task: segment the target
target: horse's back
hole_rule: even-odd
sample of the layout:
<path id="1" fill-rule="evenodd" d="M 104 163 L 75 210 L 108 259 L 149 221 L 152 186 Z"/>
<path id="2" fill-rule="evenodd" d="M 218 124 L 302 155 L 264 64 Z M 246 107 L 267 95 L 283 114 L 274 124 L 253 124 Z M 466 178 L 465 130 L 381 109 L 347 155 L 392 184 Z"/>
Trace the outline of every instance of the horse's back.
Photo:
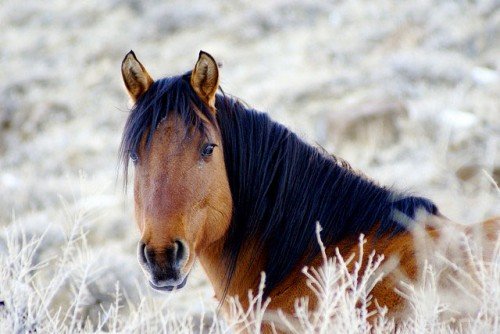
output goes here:
<path id="1" fill-rule="evenodd" d="M 468 226 L 466 228 L 466 234 L 469 240 L 471 240 L 482 247 L 482 257 L 484 261 L 490 261 L 494 260 L 495 253 L 495 249 L 498 245 L 500 237 L 500 216 L 498 217 L 494 217 L 487 220 L 482 223 Z"/>
<path id="2" fill-rule="evenodd" d="M 371 293 L 376 303 L 371 303 L 369 310 L 375 310 L 376 304 L 387 307 L 390 316 L 398 317 L 406 310 L 406 303 L 401 294 L 396 291 L 403 280 L 409 283 L 417 283 L 423 268 L 423 264 L 440 252 L 445 256 L 452 255 L 451 260 L 468 261 L 468 250 L 465 241 L 480 244 L 482 248 L 482 260 L 491 261 L 500 233 L 500 217 L 495 217 L 481 223 L 467 226 L 456 224 L 440 218 L 438 224 L 429 225 L 424 228 L 416 228 L 411 232 L 407 231 L 392 235 L 377 235 L 376 230 L 366 235 L 363 249 L 360 276 L 364 273 L 370 255 L 373 251 L 377 254 L 383 254 L 384 260 L 378 271 L 384 275 L 381 281 L 375 285 Z M 316 306 L 317 301 L 306 283 L 306 277 L 302 272 L 301 268 L 297 268 L 282 284 L 272 291 L 270 309 L 280 309 L 293 315 L 296 299 L 305 296 L 309 296 L 309 305 L 312 310 Z M 326 253 L 328 257 L 334 257 L 339 253 L 343 259 L 347 259 L 354 254 L 354 260 L 348 263 L 348 269 L 352 273 L 356 261 L 360 259 L 360 253 L 359 240 L 351 236 L 336 244 L 327 246 Z M 318 268 L 325 263 L 321 254 L 306 266 Z"/>
<path id="3" fill-rule="evenodd" d="M 347 260 L 354 255 L 351 261 L 346 262 L 349 272 L 353 272 L 356 261 L 361 259 L 360 277 L 364 274 L 370 255 L 373 251 L 377 254 L 384 254 L 385 259 L 391 259 L 391 263 L 399 262 L 401 269 L 397 273 L 407 277 L 414 277 L 416 273 L 416 258 L 412 234 L 404 232 L 393 236 L 378 236 L 375 230 L 364 236 L 364 247 L 360 249 L 359 239 L 353 237 L 347 238 L 334 245 L 327 246 L 325 254 L 329 257 L 336 257 L 339 253 L 343 260 Z M 306 284 L 307 278 L 298 267 L 287 279 L 270 294 L 271 300 L 270 308 L 275 309 L 280 308 L 288 313 L 293 314 L 296 299 L 305 296 L 309 296 L 309 306 L 312 310 L 316 305 L 317 301 Z M 372 295 L 379 305 L 384 305 L 393 310 L 400 310 L 402 305 L 400 296 L 395 293 L 394 289 L 398 280 L 394 278 L 384 277 L 380 283 L 376 285 L 372 291 Z M 323 256 L 320 254 L 306 266 L 314 268 L 320 268 L 324 263 Z M 386 265 L 390 261 L 384 261 L 381 270 L 388 270 Z M 372 303 L 370 309 L 374 308 L 376 304 Z M 395 269 L 394 266 L 389 265 L 391 270 Z"/>

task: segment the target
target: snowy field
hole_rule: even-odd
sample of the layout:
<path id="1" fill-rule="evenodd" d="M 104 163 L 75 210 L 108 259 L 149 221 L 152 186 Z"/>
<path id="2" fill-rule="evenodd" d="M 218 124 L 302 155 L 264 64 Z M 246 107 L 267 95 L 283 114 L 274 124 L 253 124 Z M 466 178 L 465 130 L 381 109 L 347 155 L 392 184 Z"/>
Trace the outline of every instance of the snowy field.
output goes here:
<path id="1" fill-rule="evenodd" d="M 155 332 L 159 327 L 168 332 L 195 332 L 204 312 L 204 324 L 210 327 L 215 306 L 211 287 L 198 267 L 184 289 L 167 296 L 149 290 L 134 256 L 139 235 L 134 223 L 131 193 L 123 194 L 117 156 L 121 133 L 130 107 L 121 79 L 120 62 L 131 48 L 155 78 L 191 70 L 201 49 L 213 54 L 221 64 L 221 86 L 227 91 L 286 125 L 308 140 L 347 160 L 355 168 L 384 184 L 432 198 L 447 217 L 460 223 L 473 223 L 500 214 L 500 73 L 500 3 L 495 0 L 463 1 L 429 0 L 414 1 L 364 0 L 336 1 L 172 1 L 104 0 L 74 1 L 5 0 L 0 2 L 0 29 L 2 37 L 0 57 L 0 332 L 106 331 Z M 500 310 L 500 255 L 481 286 L 492 293 L 476 311 L 478 322 L 467 330 L 500 330 L 500 319 L 493 317 L 497 327 L 487 327 L 490 313 Z M 424 318 L 427 303 L 413 296 L 423 321 L 409 324 L 405 330 L 460 331 L 460 326 L 444 326 L 437 317 Z M 345 314 L 337 330 L 348 324 L 349 304 L 341 307 Z M 231 324 L 214 323 L 213 332 L 225 332 Z M 354 319 L 351 328 L 363 329 Z"/>

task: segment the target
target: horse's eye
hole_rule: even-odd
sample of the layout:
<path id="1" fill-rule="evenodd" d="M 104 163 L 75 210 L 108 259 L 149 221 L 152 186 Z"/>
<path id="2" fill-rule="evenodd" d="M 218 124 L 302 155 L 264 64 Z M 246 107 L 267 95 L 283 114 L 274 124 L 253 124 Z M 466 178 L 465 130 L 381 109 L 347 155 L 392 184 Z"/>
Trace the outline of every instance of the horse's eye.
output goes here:
<path id="1" fill-rule="evenodd" d="M 212 143 L 208 143 L 204 145 L 201 151 L 202 158 L 203 157 L 207 157 L 212 155 L 214 149 L 217 145 Z"/>
<path id="2" fill-rule="evenodd" d="M 138 155 L 134 152 L 130 152 L 129 155 L 130 158 L 134 164 L 138 161 Z"/>

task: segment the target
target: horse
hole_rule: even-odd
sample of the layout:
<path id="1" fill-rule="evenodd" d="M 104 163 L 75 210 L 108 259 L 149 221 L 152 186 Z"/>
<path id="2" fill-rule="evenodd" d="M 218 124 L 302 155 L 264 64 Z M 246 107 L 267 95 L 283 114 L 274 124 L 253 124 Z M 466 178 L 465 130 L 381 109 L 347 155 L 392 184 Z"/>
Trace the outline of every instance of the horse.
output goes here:
<path id="1" fill-rule="evenodd" d="M 134 165 L 134 192 L 135 220 L 141 234 L 137 249 L 138 260 L 151 288 L 161 291 L 172 291 L 184 287 L 194 263 L 198 259 L 214 289 L 216 299 L 227 313 L 229 297 L 239 296 L 243 306 L 249 290 L 257 291 L 262 271 L 266 274 L 264 297 L 271 299 L 268 308 L 293 314 L 295 299 L 308 295 L 314 306 L 314 297 L 301 270 L 305 266 L 321 266 L 322 260 L 316 236 L 316 222 L 322 226 L 321 236 L 330 257 L 337 251 L 345 257 L 357 252 L 359 234 L 366 236 L 365 254 L 375 251 L 386 256 L 397 255 L 399 269 L 409 277 L 415 277 L 417 271 L 416 256 L 418 250 L 411 234 L 412 226 L 428 218 L 446 219 L 431 200 L 397 191 L 380 185 L 350 167 L 348 163 L 307 143 L 286 127 L 274 121 L 266 114 L 251 108 L 219 87 L 219 67 L 211 55 L 201 50 L 193 69 L 183 74 L 154 80 L 131 50 L 122 61 L 121 71 L 124 83 L 133 105 L 125 125 L 120 150 L 126 181 L 130 162 Z M 372 298 L 395 314 L 404 308 L 402 297 L 395 292 L 396 280 L 384 279 L 372 289 Z M 490 232 L 498 231 L 499 219 L 488 222 Z M 430 226 L 425 229 L 432 236 L 438 235 L 440 229 Z M 398 217 L 407 217 L 404 225 Z"/>

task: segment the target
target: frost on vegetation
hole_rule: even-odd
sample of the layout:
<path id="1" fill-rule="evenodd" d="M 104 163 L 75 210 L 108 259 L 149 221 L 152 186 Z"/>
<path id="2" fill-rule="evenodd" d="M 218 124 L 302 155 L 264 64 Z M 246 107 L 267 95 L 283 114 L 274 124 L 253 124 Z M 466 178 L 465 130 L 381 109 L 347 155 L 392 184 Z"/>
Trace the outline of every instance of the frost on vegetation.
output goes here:
<path id="1" fill-rule="evenodd" d="M 295 333 L 359 333 L 386 332 L 394 330 L 394 322 L 386 317 L 387 310 L 372 300 L 370 293 L 373 288 L 382 278 L 380 270 L 384 255 L 377 255 L 373 252 L 369 254 L 365 264 L 363 246 L 365 242 L 363 234 L 359 239 L 359 252 L 356 259 L 354 255 L 344 259 L 337 248 L 335 257 L 327 258 L 326 250 L 320 238 L 320 228 L 318 224 L 316 231 L 323 259 L 323 265 L 319 268 L 304 268 L 303 273 L 308 277 L 308 286 L 317 300 L 316 306 L 312 312 L 309 306 L 309 300 L 305 298 L 297 299 L 295 307 L 296 317 L 292 318 L 280 313 L 288 331 Z M 371 303 L 375 303 L 375 311 L 368 311 Z"/>
<path id="2" fill-rule="evenodd" d="M 437 247 L 462 239 L 458 247 L 463 255 L 457 259 L 458 250 L 435 252 L 435 261 L 424 261 L 416 284 L 402 282 L 399 292 L 408 302 L 408 318 L 397 324 L 387 316 L 387 309 L 378 305 L 370 296 L 371 290 L 381 278 L 383 256 L 372 253 L 367 256 L 363 254 L 364 237 L 360 235 L 358 255 L 343 259 L 339 252 L 332 258 L 327 258 L 324 246 L 319 238 L 319 225 L 317 233 L 323 259 L 323 267 L 302 269 L 308 280 L 308 285 L 318 302 L 312 311 L 307 297 L 296 301 L 294 316 L 268 310 L 269 300 L 263 299 L 264 273 L 256 295 L 249 291 L 247 308 L 236 297 L 230 300 L 229 315 L 224 322 L 214 303 L 196 313 L 175 314 L 170 297 L 160 303 L 142 294 L 138 302 L 133 302 L 126 296 L 130 293 L 117 282 L 108 293 L 114 302 L 93 307 L 93 316 L 89 309 L 93 302 L 89 288 L 105 269 L 95 265 L 96 257 L 92 256 L 84 233 L 77 220 L 67 235 L 66 243 L 54 258 L 37 263 L 32 260 L 45 235 L 27 238 L 21 229 L 17 231 L 10 230 L 1 237 L 7 248 L 0 255 L 0 333 L 13 333 L 37 332 L 42 333 L 96 332 L 169 333 L 261 333 L 263 329 L 296 333 L 381 333 L 394 332 L 405 333 L 500 332 L 500 242 L 486 252 L 482 245 L 455 235 L 433 245 Z M 72 297 L 59 301 L 60 295 L 69 293 Z"/>

